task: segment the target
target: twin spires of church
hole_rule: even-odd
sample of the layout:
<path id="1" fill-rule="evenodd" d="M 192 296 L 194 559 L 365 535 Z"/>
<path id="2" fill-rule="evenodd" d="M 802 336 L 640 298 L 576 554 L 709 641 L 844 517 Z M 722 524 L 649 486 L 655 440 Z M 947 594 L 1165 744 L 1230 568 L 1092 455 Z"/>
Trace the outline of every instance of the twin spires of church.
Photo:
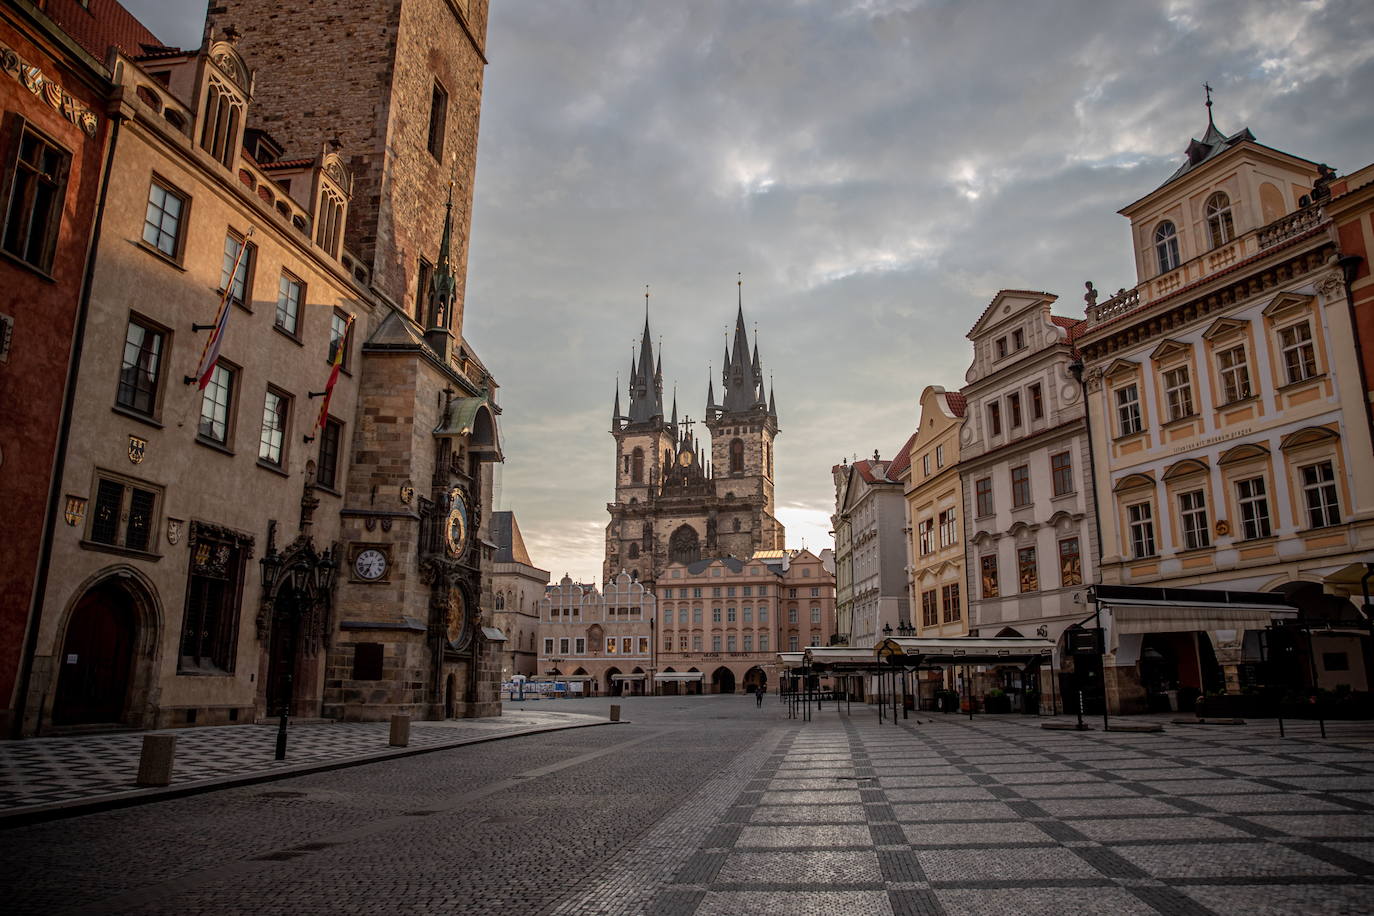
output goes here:
<path id="1" fill-rule="evenodd" d="M 708 374 L 706 413 L 708 421 L 721 413 L 764 413 L 776 423 L 776 404 L 771 387 L 765 388 L 757 335 L 751 352 L 743 316 L 741 283 L 738 303 L 733 348 L 726 348 L 722 372 L 723 399 L 717 403 L 713 380 Z M 645 319 L 637 358 L 631 357 L 628 388 L 629 402 L 628 412 L 622 413 L 619 382 L 616 387 L 612 417 L 612 431 L 618 431 L 631 424 L 662 424 L 678 434 L 678 409 L 674 390 L 671 419 L 665 417 L 663 396 L 662 351 L 655 354 L 652 341 L 646 292 Z"/>

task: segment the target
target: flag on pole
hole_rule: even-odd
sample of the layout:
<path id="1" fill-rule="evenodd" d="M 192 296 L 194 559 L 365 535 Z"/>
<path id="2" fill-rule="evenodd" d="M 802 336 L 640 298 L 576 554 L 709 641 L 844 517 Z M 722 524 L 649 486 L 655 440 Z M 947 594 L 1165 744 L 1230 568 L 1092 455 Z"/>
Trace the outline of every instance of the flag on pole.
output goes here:
<path id="1" fill-rule="evenodd" d="M 248 237 L 253 236 L 254 230 L 250 228 L 241 246 L 222 294 L 219 309 L 202 352 L 195 377 L 199 390 L 204 390 L 211 380 L 219 355 L 230 312 L 230 301 L 240 265 L 248 249 Z"/>
<path id="2" fill-rule="evenodd" d="M 335 349 L 331 371 L 323 395 L 323 399 L 316 423 L 309 438 L 313 440 L 315 432 L 322 428 L 327 419 L 332 393 L 338 378 L 351 332 L 354 316 L 350 314 L 347 318 L 343 332 Z"/>

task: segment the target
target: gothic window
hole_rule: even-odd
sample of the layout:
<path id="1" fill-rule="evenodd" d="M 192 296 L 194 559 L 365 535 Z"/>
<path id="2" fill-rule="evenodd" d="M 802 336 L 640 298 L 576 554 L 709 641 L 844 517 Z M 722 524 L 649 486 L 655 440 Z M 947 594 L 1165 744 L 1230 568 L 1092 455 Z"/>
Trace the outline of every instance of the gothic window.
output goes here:
<path id="1" fill-rule="evenodd" d="M 700 558 L 700 547 L 699 538 L 696 531 L 690 525 L 682 525 L 671 536 L 669 545 L 670 561 L 687 564 L 694 562 Z"/>
<path id="2" fill-rule="evenodd" d="M 737 517 L 733 519 L 733 528 L 734 532 L 739 532 L 741 529 L 741 520 Z"/>
<path id="3" fill-rule="evenodd" d="M 634 483 L 642 483 L 644 471 L 644 453 L 642 448 L 637 447 L 632 451 L 631 472 L 631 481 Z"/>
<path id="4" fill-rule="evenodd" d="M 1206 216 L 1212 247 L 1215 248 L 1225 244 L 1235 237 L 1229 197 L 1223 192 L 1218 191 L 1210 196 L 1207 201 L 1205 207 Z"/>
<path id="5" fill-rule="evenodd" d="M 744 467 L 744 444 L 741 439 L 736 438 L 731 441 L 729 449 L 729 466 L 731 474 L 743 473 Z"/>
<path id="6" fill-rule="evenodd" d="M 321 191 L 316 219 L 316 243 L 332 257 L 338 257 L 344 219 L 344 202 L 341 196 L 328 188 Z"/>
<path id="7" fill-rule="evenodd" d="M 238 616 L 244 573 L 244 552 L 238 540 L 205 530 L 196 523 L 192 523 L 190 546 L 191 561 L 181 639 L 179 670 L 233 671 L 237 644 Z"/>
<path id="8" fill-rule="evenodd" d="M 238 136 L 242 118 L 242 103 L 218 80 L 211 79 L 207 86 L 202 127 L 201 147 L 226 166 L 231 165 L 239 147 Z"/>
<path id="9" fill-rule="evenodd" d="M 639 543 L 630 543 L 628 550 L 628 559 L 637 559 L 640 555 Z"/>
<path id="10" fill-rule="evenodd" d="M 1180 263 L 1179 245 L 1176 229 L 1172 222 L 1166 220 L 1157 226 L 1154 236 L 1154 242 L 1160 273 L 1165 273 L 1178 267 Z"/>
<path id="11" fill-rule="evenodd" d="M 505 609 L 505 598 L 504 594 L 498 593 L 495 597 L 494 610 L 500 611 Z"/>

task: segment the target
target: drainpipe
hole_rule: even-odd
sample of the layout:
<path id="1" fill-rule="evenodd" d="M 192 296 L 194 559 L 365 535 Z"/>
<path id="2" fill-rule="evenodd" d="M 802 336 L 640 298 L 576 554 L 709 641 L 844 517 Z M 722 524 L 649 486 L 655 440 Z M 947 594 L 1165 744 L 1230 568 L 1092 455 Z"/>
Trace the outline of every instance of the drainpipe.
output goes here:
<path id="1" fill-rule="evenodd" d="M 59 428 L 59 434 L 53 462 L 38 564 L 29 610 L 26 635 L 15 696 L 16 709 L 11 725 L 11 738 L 21 738 L 28 704 L 33 658 L 36 651 L 60 496 L 70 433 L 71 423 L 95 269 L 111 171 L 122 121 L 117 115 L 112 115 L 109 144 L 100 180 L 100 189 L 74 331 Z M 43 703 L 40 697 L 34 735 L 41 734 Z"/>

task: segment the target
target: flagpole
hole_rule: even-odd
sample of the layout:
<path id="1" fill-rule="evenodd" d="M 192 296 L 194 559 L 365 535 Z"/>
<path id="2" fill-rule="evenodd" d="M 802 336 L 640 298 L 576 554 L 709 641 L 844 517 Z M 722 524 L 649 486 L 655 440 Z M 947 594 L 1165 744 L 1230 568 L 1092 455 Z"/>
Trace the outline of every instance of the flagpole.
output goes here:
<path id="1" fill-rule="evenodd" d="M 184 384 L 190 384 L 198 381 L 201 391 L 208 385 L 209 374 L 206 362 L 213 349 L 216 361 L 218 356 L 218 345 L 222 340 L 224 330 L 227 325 L 227 311 L 240 267 L 248 249 L 248 241 L 255 233 L 254 227 L 250 226 L 238 253 L 225 288 L 222 292 L 220 304 L 214 322 L 210 325 L 192 324 L 192 331 L 211 330 L 211 334 L 207 339 L 200 358 L 195 376 L 184 376 Z"/>

